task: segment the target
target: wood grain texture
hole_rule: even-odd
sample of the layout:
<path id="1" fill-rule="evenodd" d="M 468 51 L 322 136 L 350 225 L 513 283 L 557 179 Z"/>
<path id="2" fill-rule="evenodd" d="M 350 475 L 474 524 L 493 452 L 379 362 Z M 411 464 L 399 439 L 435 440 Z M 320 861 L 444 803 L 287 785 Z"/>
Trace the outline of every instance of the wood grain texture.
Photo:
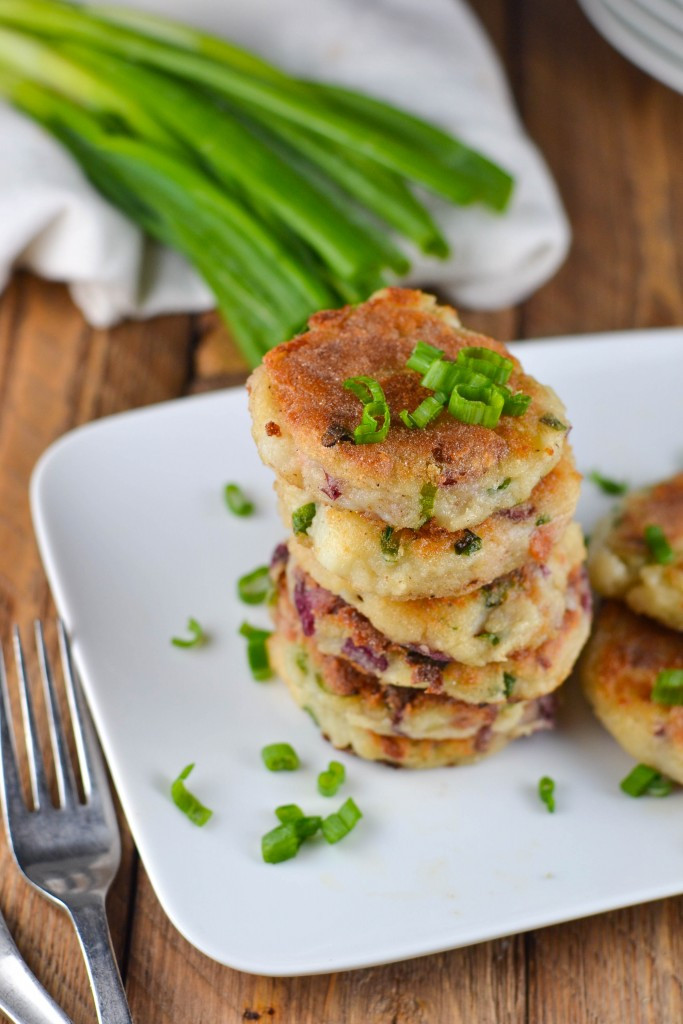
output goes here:
<path id="1" fill-rule="evenodd" d="M 683 899 L 672 899 L 414 961 L 352 973 L 297 979 L 261 979 L 221 967 L 193 949 L 165 918 L 123 823 L 124 861 L 110 903 L 112 925 L 136 1024 L 231 1024 L 251 1020 L 288 1024 L 637 1024 L 668 1024 L 683 1017 L 680 965 L 683 960 Z M 560 187 L 575 233 L 570 258 L 554 279 L 521 306 L 493 313 L 461 312 L 467 325 L 504 339 L 683 322 L 683 136 L 683 99 L 631 66 L 599 37 L 575 3 L 558 0 L 471 0 L 503 60 L 528 129 L 546 157 Z M 75 425 L 118 410 L 243 381 L 247 370 L 217 315 L 164 318 L 107 332 L 88 329 L 62 288 L 19 275 L 0 300 L 0 635 L 6 636 L 9 623 L 51 613 L 51 603 L 31 532 L 26 487 L 35 459 L 54 438 Z M 75 939 L 59 912 L 28 889 L 0 839 L 0 904 L 29 963 L 77 1024 L 91 1024 L 95 1017 Z M 254 928 L 272 927 L 273 922 L 258 920 Z"/>
<path id="2" fill-rule="evenodd" d="M 179 317 L 125 325 L 112 332 L 89 330 L 63 289 L 20 274 L 3 296 L 0 308 L 0 637 L 7 638 L 12 621 L 26 628 L 33 618 L 54 616 L 54 610 L 33 537 L 28 502 L 28 484 L 32 468 L 43 450 L 65 431 L 100 416 L 178 395 L 185 389 L 190 357 L 189 318 Z M 14 865 L 3 835 L 0 841 L 0 907 L 29 965 L 77 1024 L 90 1024 L 96 1018 L 76 938 L 64 915 L 31 889 Z M 126 958 L 138 860 L 127 828 L 120 815 L 123 839 L 122 866 L 108 901 L 113 936 L 120 962 Z"/>

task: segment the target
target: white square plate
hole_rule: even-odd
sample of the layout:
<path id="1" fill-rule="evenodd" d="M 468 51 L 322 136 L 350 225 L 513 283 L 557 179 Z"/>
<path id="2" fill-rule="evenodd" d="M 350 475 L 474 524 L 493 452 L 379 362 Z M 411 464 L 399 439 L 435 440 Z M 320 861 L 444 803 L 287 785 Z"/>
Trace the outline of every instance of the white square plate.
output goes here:
<path id="1" fill-rule="evenodd" d="M 258 685 L 250 678 L 238 626 L 245 618 L 266 624 L 265 611 L 243 607 L 235 595 L 235 579 L 266 560 L 284 532 L 276 517 L 271 473 L 261 466 L 251 439 L 244 388 L 133 411 L 80 429 L 56 443 L 39 462 L 32 483 L 32 509 L 42 557 L 60 611 L 73 637 L 77 662 L 127 818 L 157 895 L 173 923 L 200 951 L 237 969 L 268 975 L 294 975 L 348 969 L 416 956 L 683 891 L 683 831 L 680 793 L 665 800 L 627 798 L 617 785 L 632 763 L 592 717 L 571 683 L 557 732 L 520 741 L 481 765 L 419 773 L 392 770 L 344 755 L 348 782 L 334 801 L 318 797 L 315 777 L 334 753 L 277 681 Z M 530 372 L 556 388 L 568 406 L 579 466 L 639 485 L 673 473 L 683 455 L 683 328 L 536 342 L 513 346 Z M 339 845 L 307 844 L 296 859 L 273 867 L 260 861 L 260 836 L 275 825 L 274 807 L 296 801 L 310 813 L 328 813 L 350 794 L 365 814 L 355 831 Z M 188 785 L 216 814 L 204 829 L 193 827 L 169 800 L 169 782 L 191 760 L 197 765 Z M 289 740 L 303 759 L 298 773 L 268 773 L 259 759 L 263 744 Z M 238 481 L 256 502 L 258 514 L 242 520 L 227 513 L 221 493 L 225 481 Z M 179 651 L 168 638 L 183 632 L 188 616 L 195 616 L 212 636 L 205 648 Z M 587 528 L 610 503 L 587 482 L 579 515 Z M 536 795 L 537 781 L 545 773 L 556 779 L 557 812 L 550 816 Z"/>

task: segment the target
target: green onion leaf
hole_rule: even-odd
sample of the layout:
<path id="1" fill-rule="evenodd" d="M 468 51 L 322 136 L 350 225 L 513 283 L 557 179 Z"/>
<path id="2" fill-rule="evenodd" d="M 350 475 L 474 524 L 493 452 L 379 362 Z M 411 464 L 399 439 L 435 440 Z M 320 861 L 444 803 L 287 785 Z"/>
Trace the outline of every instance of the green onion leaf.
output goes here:
<path id="1" fill-rule="evenodd" d="M 267 646 L 267 640 L 272 635 L 271 631 L 256 628 L 245 622 L 240 626 L 239 633 L 247 639 L 247 659 L 253 678 L 258 681 L 264 681 L 272 678 L 272 671 L 269 660 Z"/>
<path id="2" fill-rule="evenodd" d="M 191 634 L 191 638 L 171 637 L 171 643 L 175 646 L 181 648 L 190 648 L 200 646 L 206 642 L 207 637 L 197 620 L 193 618 L 188 618 L 187 629 Z"/>
<path id="3" fill-rule="evenodd" d="M 322 820 L 322 833 L 328 843 L 333 844 L 344 838 L 355 826 L 358 821 L 362 818 L 362 814 L 353 800 L 348 798 L 337 813 L 331 814 Z"/>
<path id="4" fill-rule="evenodd" d="M 268 566 L 261 566 L 240 578 L 237 583 L 238 596 L 244 603 L 252 605 L 263 603 L 269 596 L 272 591 L 269 568 Z"/>
<path id="5" fill-rule="evenodd" d="M 347 379 L 344 383 L 344 388 L 351 391 L 363 404 L 361 422 L 354 430 L 354 439 L 356 444 L 374 443 L 383 442 L 388 434 L 390 423 L 390 411 L 381 385 L 373 378 L 366 376 L 358 376 Z M 379 417 L 382 421 L 381 425 L 377 424 Z"/>
<path id="6" fill-rule="evenodd" d="M 465 529 L 462 535 L 454 544 L 454 552 L 459 555 L 469 556 L 481 550 L 483 542 L 479 536 L 469 529 Z"/>
<path id="7" fill-rule="evenodd" d="M 316 513 L 316 503 L 310 502 L 294 510 L 292 514 L 292 526 L 294 534 L 306 534 L 312 523 Z"/>
<path id="8" fill-rule="evenodd" d="M 457 364 L 464 367 L 473 372 L 481 374 L 495 384 L 505 385 L 513 369 L 513 362 L 490 349 L 481 347 L 465 347 L 458 352 Z"/>
<path id="9" fill-rule="evenodd" d="M 658 564 L 666 565 L 671 564 L 674 560 L 674 552 L 664 532 L 660 526 L 656 525 L 649 525 L 645 527 L 644 535 L 646 543 L 649 549 L 653 561 Z"/>
<path id="10" fill-rule="evenodd" d="M 262 837 L 261 846 L 263 860 L 268 863 L 279 863 L 295 857 L 299 850 L 300 840 L 294 823 L 288 823 L 277 826 Z"/>
<path id="11" fill-rule="evenodd" d="M 659 672 L 654 685 L 651 696 L 654 701 L 661 704 L 672 706 L 679 705 L 683 705 L 683 669 L 664 669 Z"/>
<path id="12" fill-rule="evenodd" d="M 418 428 L 423 429 L 441 413 L 447 401 L 447 395 L 441 391 L 437 391 L 434 395 L 429 396 L 421 402 L 419 406 L 411 413 L 404 409 L 400 411 L 399 415 L 404 425 L 410 429 Z"/>
<path id="13" fill-rule="evenodd" d="M 502 415 L 508 415 L 514 417 L 519 417 L 524 415 L 532 401 L 532 397 L 521 392 L 513 394 L 507 388 L 501 389 L 504 396 L 504 402 L 502 411 Z"/>
<path id="14" fill-rule="evenodd" d="M 382 555 L 385 561 L 390 562 L 394 562 L 398 559 L 400 551 L 400 541 L 399 537 L 395 535 L 395 528 L 387 525 L 380 535 L 380 547 Z"/>
<path id="15" fill-rule="evenodd" d="M 554 416 L 550 414 L 545 414 L 538 419 L 543 424 L 556 431 L 566 431 L 568 428 L 564 423 Z"/>
<path id="16" fill-rule="evenodd" d="M 430 483 L 426 483 L 421 487 L 420 498 L 420 525 L 422 526 L 432 518 L 435 498 L 437 491 L 437 485 Z"/>
<path id="17" fill-rule="evenodd" d="M 500 637 L 498 634 L 490 632 L 481 632 L 477 637 L 488 642 L 492 646 L 497 646 L 500 642 Z"/>
<path id="18" fill-rule="evenodd" d="M 247 499 L 239 485 L 235 483 L 227 483 L 224 488 L 224 500 L 229 510 L 234 514 L 241 517 L 245 517 L 251 515 L 254 510 L 254 506 L 252 502 Z"/>
<path id="19" fill-rule="evenodd" d="M 497 491 L 502 491 L 507 489 L 511 482 L 512 478 L 507 476 L 496 488 Z"/>
<path id="20" fill-rule="evenodd" d="M 516 682 L 516 678 L 514 675 L 504 671 L 503 675 L 504 689 L 505 698 L 509 698 L 511 695 Z"/>
<path id="21" fill-rule="evenodd" d="M 293 822 L 298 837 L 301 842 L 315 835 L 320 830 L 322 823 L 322 816 L 304 816 Z"/>
<path id="22" fill-rule="evenodd" d="M 595 484 L 607 495 L 616 496 L 625 494 L 628 490 L 628 483 L 615 481 L 600 474 L 597 470 L 593 470 L 588 475 L 588 479 Z"/>
<path id="23" fill-rule="evenodd" d="M 672 789 L 672 782 L 655 769 L 643 764 L 639 764 L 621 781 L 620 787 L 623 792 L 632 797 L 639 797 L 643 795 L 650 795 L 659 797 L 669 795 Z"/>
<path id="24" fill-rule="evenodd" d="M 406 367 L 423 375 L 427 372 L 432 362 L 439 359 L 444 355 L 443 351 L 422 341 L 418 341 L 406 364 Z"/>
<path id="25" fill-rule="evenodd" d="M 504 404 L 504 396 L 493 387 L 474 386 L 466 384 L 456 384 L 451 394 L 448 407 L 449 413 L 462 422 L 469 424 L 476 424 L 491 428 L 497 427 Z"/>
<path id="26" fill-rule="evenodd" d="M 293 771 L 299 768 L 300 762 L 298 756 L 292 746 L 288 743 L 275 743 L 263 747 L 261 751 L 261 756 L 264 764 L 269 771 Z"/>
<path id="27" fill-rule="evenodd" d="M 326 797 L 334 796 L 345 780 L 345 771 L 344 766 L 339 762 L 333 761 L 329 763 L 327 770 L 322 772 L 318 775 L 317 784 L 318 790 L 320 794 Z"/>
<path id="28" fill-rule="evenodd" d="M 538 791 L 540 799 L 546 806 L 549 812 L 552 813 L 555 811 L 555 802 L 554 795 L 555 783 L 550 777 L 544 776 L 539 780 L 538 787 Z"/>
<path id="29" fill-rule="evenodd" d="M 171 786 L 171 796 L 175 804 L 188 818 L 194 824 L 200 827 L 206 824 L 212 816 L 213 811 L 206 807 L 185 787 L 184 783 L 196 765 L 192 762 L 182 770 Z"/>
<path id="30" fill-rule="evenodd" d="M 548 524 L 551 520 L 551 516 L 544 514 L 538 517 L 535 522 L 535 526 L 538 527 Z"/>
<path id="31" fill-rule="evenodd" d="M 289 804 L 285 805 L 281 805 L 275 809 L 275 813 L 279 821 L 283 824 L 287 824 L 292 823 L 304 817 L 304 813 L 298 805 L 294 804 Z"/>

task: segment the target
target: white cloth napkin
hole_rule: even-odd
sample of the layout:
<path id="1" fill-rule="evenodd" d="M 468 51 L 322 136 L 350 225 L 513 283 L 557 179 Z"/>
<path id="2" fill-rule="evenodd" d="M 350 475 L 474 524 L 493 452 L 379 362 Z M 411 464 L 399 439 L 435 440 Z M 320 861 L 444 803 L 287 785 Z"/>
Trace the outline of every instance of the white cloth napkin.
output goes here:
<path id="1" fill-rule="evenodd" d="M 516 114 L 499 62 L 477 20 L 461 0 L 230 0 L 128 0 L 131 4 L 223 34 L 299 75 L 342 83 L 395 102 L 445 127 L 510 170 L 517 182 L 509 210 L 502 217 L 480 206 L 457 209 L 430 196 L 428 200 L 453 247 L 453 257 L 444 263 L 410 253 L 414 260 L 410 283 L 442 285 L 459 304 L 492 310 L 521 300 L 546 280 L 562 262 L 569 244 L 569 229 L 557 191 L 540 154 L 524 132 Z M 163 312 L 206 310 L 213 305 L 211 293 L 181 256 L 144 239 L 139 230 L 99 196 L 70 157 L 48 134 L 7 106 L 0 104 L 0 289 L 15 266 L 28 267 L 44 277 L 67 282 L 74 299 L 92 325 L 107 326 L 126 316 L 144 317 Z"/>

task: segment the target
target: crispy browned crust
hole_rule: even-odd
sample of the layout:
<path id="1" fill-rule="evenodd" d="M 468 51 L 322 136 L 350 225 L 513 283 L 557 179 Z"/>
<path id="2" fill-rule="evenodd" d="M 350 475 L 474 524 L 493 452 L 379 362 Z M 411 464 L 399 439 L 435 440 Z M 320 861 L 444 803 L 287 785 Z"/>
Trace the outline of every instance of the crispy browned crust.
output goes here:
<path id="1" fill-rule="evenodd" d="M 648 559 L 649 553 L 644 536 L 645 528 L 649 525 L 657 525 L 661 527 L 673 548 L 683 548 L 683 472 L 648 488 L 634 493 L 626 498 L 619 510 L 618 520 L 614 526 L 609 543 L 616 552 L 631 553 Z"/>
<path id="2" fill-rule="evenodd" d="M 360 306 L 316 313 L 310 320 L 308 331 L 268 352 L 263 361 L 284 423 L 300 445 L 321 455 L 327 450 L 330 463 L 342 457 L 352 473 L 377 479 L 427 477 L 444 486 L 478 480 L 507 457 L 522 459 L 545 444 L 539 418 L 545 410 L 547 390 L 521 370 L 520 365 L 503 344 L 450 323 L 448 318 L 435 312 L 434 301 L 418 291 L 390 287 Z M 462 347 L 475 345 L 491 349 L 512 360 L 514 367 L 508 387 L 532 395 L 533 401 L 524 417 L 502 417 L 495 430 L 462 423 L 445 414 L 424 430 L 409 430 L 400 422 L 399 411 L 413 409 L 430 393 L 420 385 L 419 375 L 404 367 L 418 339 L 442 349 L 448 358 L 455 358 Z M 372 376 L 382 385 L 392 414 L 392 424 L 387 439 L 381 444 L 356 445 L 344 439 L 326 450 L 324 439 L 352 434 L 360 419 L 361 403 L 342 385 L 349 376 Z M 546 430 L 549 456 L 553 455 L 552 443 L 557 441 L 557 433 Z"/>
<path id="3" fill-rule="evenodd" d="M 619 601 L 605 601 L 602 606 L 596 620 L 593 634 L 581 658 L 580 673 L 584 690 L 597 715 L 608 730 L 632 756 L 683 783 L 683 706 L 669 706 L 653 701 L 652 691 L 659 672 L 666 668 L 683 669 L 683 634 L 660 625 L 649 618 L 637 615 Z"/>

